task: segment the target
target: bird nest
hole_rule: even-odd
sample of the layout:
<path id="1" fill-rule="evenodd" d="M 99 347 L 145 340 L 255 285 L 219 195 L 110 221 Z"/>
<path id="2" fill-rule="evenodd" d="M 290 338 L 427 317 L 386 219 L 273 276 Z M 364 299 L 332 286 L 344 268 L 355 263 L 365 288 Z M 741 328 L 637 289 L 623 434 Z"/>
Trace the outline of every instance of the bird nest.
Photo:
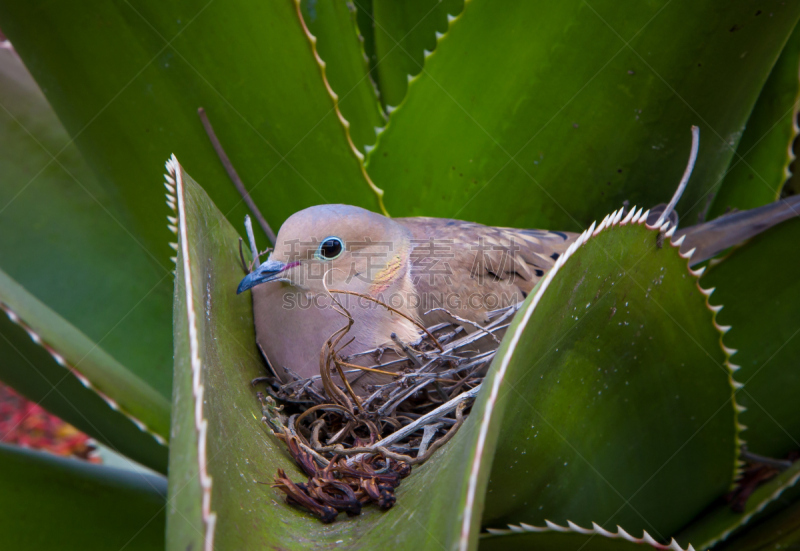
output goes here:
<path id="1" fill-rule="evenodd" d="M 482 326 L 441 309 L 452 320 L 427 327 L 420 326 L 417 342 L 404 343 L 393 333 L 392 359 L 382 363 L 387 348 L 377 348 L 345 356 L 339 353 L 348 343 L 347 335 L 354 322 L 349 312 L 334 299 L 347 323 L 329 338 L 320 352 L 320 374 L 304 379 L 287 372 L 294 379 L 287 383 L 272 377 L 260 378 L 253 382 L 267 382 L 266 394 L 259 393 L 264 421 L 287 446 L 294 459 L 308 477 L 308 481 L 295 483 L 280 469 L 273 484 L 286 494 L 288 503 L 305 508 L 324 522 L 332 522 L 341 511 L 356 516 L 363 505 L 374 503 L 384 510 L 395 504 L 394 490 L 415 465 L 422 463 L 454 436 L 468 414 L 504 332 L 521 303 L 490 312 L 487 324 Z M 382 374 L 388 382 L 368 386 L 360 397 L 347 381 L 363 371 Z M 378 303 L 389 311 L 405 316 L 388 305 Z M 330 291 L 334 294 L 356 294 L 346 291 Z"/>

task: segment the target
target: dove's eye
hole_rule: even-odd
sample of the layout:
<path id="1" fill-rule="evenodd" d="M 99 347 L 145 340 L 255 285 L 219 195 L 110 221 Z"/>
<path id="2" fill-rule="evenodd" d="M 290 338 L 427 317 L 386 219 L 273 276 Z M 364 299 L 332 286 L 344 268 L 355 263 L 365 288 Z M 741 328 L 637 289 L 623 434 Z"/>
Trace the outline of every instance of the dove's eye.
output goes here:
<path id="1" fill-rule="evenodd" d="M 338 257 L 344 249 L 343 241 L 337 237 L 331 236 L 322 241 L 317 251 L 317 257 L 322 260 L 332 260 Z"/>

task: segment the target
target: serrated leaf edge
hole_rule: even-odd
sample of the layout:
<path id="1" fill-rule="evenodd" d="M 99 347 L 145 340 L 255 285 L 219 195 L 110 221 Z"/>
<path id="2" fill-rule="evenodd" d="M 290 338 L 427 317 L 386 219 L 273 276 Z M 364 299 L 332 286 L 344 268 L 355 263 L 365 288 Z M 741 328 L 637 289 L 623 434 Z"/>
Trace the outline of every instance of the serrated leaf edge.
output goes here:
<path id="1" fill-rule="evenodd" d="M 192 368 L 192 390 L 194 401 L 194 419 L 197 436 L 198 474 L 202 492 L 202 520 L 206 528 L 204 536 L 204 551 L 213 551 L 213 542 L 217 515 L 211 508 L 212 477 L 209 475 L 206 455 L 208 422 L 203 413 L 203 403 L 204 387 L 202 381 L 202 363 L 200 354 L 196 314 L 194 308 L 192 278 L 189 253 L 185 203 L 185 190 L 182 175 L 182 168 L 174 153 L 166 163 L 167 174 L 166 178 L 169 183 L 174 182 L 175 195 L 168 195 L 167 204 L 177 212 L 178 232 L 178 241 L 183 267 L 186 307 L 188 322 L 191 370 Z M 173 206 L 177 205 L 177 211 Z"/>
<path id="2" fill-rule="evenodd" d="M 592 528 L 583 528 L 570 521 L 567 522 L 567 526 L 561 526 L 545 519 L 545 526 L 539 527 L 523 523 L 519 525 L 508 525 L 508 529 L 488 529 L 489 534 L 496 536 L 529 533 L 556 532 L 567 533 L 574 533 L 585 535 L 599 536 L 611 539 L 623 539 L 636 544 L 649 545 L 654 548 L 662 550 L 681 551 L 695 551 L 691 543 L 686 549 L 682 549 L 674 537 L 668 545 L 660 544 L 645 531 L 640 539 L 631 535 L 618 525 L 616 533 L 606 530 L 593 521 Z"/>
<path id="3" fill-rule="evenodd" d="M 302 15 L 301 0 L 293 0 L 295 7 L 297 16 L 305 35 L 308 40 L 312 50 L 313 56 L 319 67 L 325 88 L 333 103 L 333 107 L 337 117 L 343 128 L 347 142 L 351 151 L 355 155 L 363 176 L 370 189 L 374 192 L 378 200 L 379 206 L 382 214 L 389 216 L 383 203 L 384 190 L 376 186 L 366 171 L 364 154 L 359 150 L 353 141 L 350 132 L 350 123 L 343 115 L 339 107 L 338 95 L 333 90 L 327 78 L 326 71 L 326 64 L 319 54 L 316 45 L 317 39 L 309 30 Z"/>
<path id="4" fill-rule="evenodd" d="M 96 393 L 112 410 L 120 412 L 134 424 L 140 430 L 150 435 L 161 445 L 167 445 L 167 439 L 149 427 L 142 421 L 120 406 L 118 402 L 97 388 L 91 381 L 52 346 L 43 339 L 36 331 L 23 321 L 17 313 L 8 305 L 0 301 L 0 308 L 12 322 L 22 328 L 34 342 L 48 352 L 55 362 L 66 369 L 79 380 L 84 387 Z"/>
<path id="5" fill-rule="evenodd" d="M 388 115 L 386 124 L 382 127 L 376 127 L 376 143 L 369 148 L 365 148 L 367 155 L 365 162 L 365 167 L 369 167 L 369 160 L 373 151 L 380 145 L 381 137 L 391 123 L 392 116 L 400 107 L 404 105 L 412 87 L 419 79 L 424 72 L 424 69 L 428 59 L 438 50 L 441 42 L 449 33 L 454 23 L 461 18 L 471 0 L 465 0 L 464 5 L 460 13 L 456 14 L 447 14 L 448 26 L 444 33 L 435 32 L 436 44 L 433 51 L 423 50 L 423 66 L 419 73 L 415 75 L 407 75 L 408 83 L 406 93 L 403 97 L 402 101 L 396 106 L 386 106 L 387 115 Z"/>
<path id="6" fill-rule="evenodd" d="M 693 270 L 687 266 L 689 273 L 695 277 L 698 290 L 704 295 L 706 307 L 711 311 L 713 324 L 719 335 L 719 344 L 725 356 L 725 366 L 732 391 L 731 400 L 734 416 L 735 439 L 734 468 L 731 486 L 732 490 L 735 486 L 736 482 L 743 473 L 743 463 L 740 458 L 742 446 L 747 442 L 740 435 L 747 427 L 739 422 L 739 415 L 747 409 L 736 401 L 736 393 L 743 385 L 735 379 L 734 374 L 741 367 L 731 362 L 731 358 L 738 351 L 724 345 L 724 337 L 730 330 L 732 326 L 722 325 L 716 320 L 724 305 L 711 305 L 710 298 L 716 288 L 703 288 L 700 283 L 700 279 L 705 273 L 707 266 Z M 677 240 L 672 241 L 672 235 L 669 235 L 671 246 L 680 250 L 685 238 L 685 234 Z M 689 262 L 695 249 L 679 254 Z M 653 226 L 645 225 L 649 229 L 658 229 Z M 675 228 L 671 228 L 670 232 L 674 232 Z"/>
<path id="7" fill-rule="evenodd" d="M 750 512 L 742 517 L 736 525 L 719 534 L 716 538 L 702 544 L 700 549 L 708 549 L 725 540 L 733 533 L 748 523 L 753 517 L 761 512 L 771 503 L 781 496 L 783 492 L 797 484 L 800 479 L 800 470 L 784 484 L 780 486 L 771 494 L 758 504 L 758 506 Z"/>
<path id="8" fill-rule="evenodd" d="M 644 225 L 648 230 L 664 232 L 664 236 L 669 235 L 667 242 L 687 261 L 687 271 L 694 277 L 698 289 L 706 298 L 706 305 L 715 316 L 716 312 L 708 303 L 708 298 L 713 290 L 706 290 L 699 286 L 699 277 L 688 267 L 694 249 L 685 253 L 679 252 L 685 236 L 675 241 L 670 238 L 674 235 L 674 228 L 670 229 L 669 221 L 660 226 L 651 226 L 646 222 L 650 212 L 634 206 L 623 219 L 624 208 L 619 209 L 606 216 L 599 225 L 595 222 L 581 234 L 556 261 L 541 281 L 535 294 L 517 315 L 522 317 L 510 337 L 508 348 L 495 372 L 489 392 L 480 426 L 478 438 L 467 484 L 467 492 L 459 540 L 459 551 L 467 551 L 469 547 L 469 537 L 471 532 L 472 516 L 477 496 L 478 479 L 491 419 L 504 378 L 514 350 L 519 342 L 522 334 L 538 304 L 554 277 L 573 254 L 591 238 L 614 226 L 622 227 L 628 224 Z M 743 429 L 737 420 L 738 412 L 741 407 L 736 405 L 734 392 L 736 388 L 732 375 L 733 371 L 728 360 L 735 351 L 731 352 L 723 346 L 723 350 L 726 355 L 726 366 L 731 386 L 736 435 L 735 439 L 736 445 L 734 460 L 734 477 L 739 473 L 738 459 L 741 443 L 739 432 Z M 714 320 L 715 327 L 720 328 Z"/>

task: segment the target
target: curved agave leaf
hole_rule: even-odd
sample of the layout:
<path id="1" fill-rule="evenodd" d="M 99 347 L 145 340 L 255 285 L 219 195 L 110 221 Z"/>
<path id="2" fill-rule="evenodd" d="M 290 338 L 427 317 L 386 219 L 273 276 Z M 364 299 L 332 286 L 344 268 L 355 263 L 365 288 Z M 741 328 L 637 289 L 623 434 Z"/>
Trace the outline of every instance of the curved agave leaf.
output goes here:
<path id="1" fill-rule="evenodd" d="M 724 543 L 716 548 L 722 551 L 750 551 L 788 549 L 796 549 L 800 541 L 800 502 L 796 502 L 788 509 L 752 527 L 735 539 Z"/>
<path id="2" fill-rule="evenodd" d="M 376 140 L 376 127 L 384 126 L 385 120 L 378 101 L 375 88 L 369 76 L 369 65 L 364 53 L 357 29 L 355 8 L 351 8 L 348 3 L 335 0 L 302 0 L 301 4 L 304 20 L 310 33 L 315 37 L 317 50 L 325 65 L 326 75 L 332 89 L 339 96 L 338 101 L 341 112 L 350 124 L 350 131 L 353 141 L 363 154 L 366 146 L 372 146 Z"/>
<path id="3" fill-rule="evenodd" d="M 793 142 L 800 130 L 796 122 L 800 107 L 800 26 L 793 32 L 771 72 L 754 107 L 733 159 L 709 212 L 709 218 L 718 216 L 733 208 L 743 210 L 765 205 L 778 199 L 783 185 L 790 175 L 789 166 L 794 159 Z"/>
<path id="4" fill-rule="evenodd" d="M 4 548 L 22 551 L 58 548 L 65 551 L 86 551 L 116 549 L 152 551 L 163 547 L 164 538 L 166 479 L 153 475 L 121 470 L 0 444 L 0 511 L 0 526 Z"/>
<path id="5" fill-rule="evenodd" d="M 116 360 L 113 369 L 125 368 L 162 397 L 161 401 L 167 408 L 171 390 L 171 319 L 168 298 L 172 292 L 172 276 L 153 259 L 131 231 L 125 218 L 120 219 L 110 213 L 108 205 L 113 202 L 106 191 L 96 181 L 33 80 L 12 49 L 0 48 L 0 126 L 0 167 L 5 183 L 0 188 L 0 266 L 5 273 L 60 316 L 53 323 L 57 326 L 68 322 Z M 30 376 L 26 386 L 46 382 L 28 367 L 18 366 Z M 168 409 L 162 419 L 162 435 L 167 436 Z M 125 400 L 111 389 L 106 389 L 115 400 Z M 40 324 L 49 324 L 45 316 L 36 320 Z M 51 388 L 47 386 L 33 393 L 44 393 Z M 1 295 L 17 292 L 7 288 Z M 126 393 L 125 384 L 116 387 Z M 73 401 L 80 407 L 83 399 Z M 53 361 L 45 354 L 47 364 Z"/>
<path id="6" fill-rule="evenodd" d="M 719 314 L 719 322 L 733 327 L 724 337 L 724 345 L 739 351 L 732 360 L 741 367 L 735 378 L 744 385 L 737 393 L 737 400 L 748 409 L 741 416 L 741 422 L 749 428 L 743 435 L 751 452 L 779 458 L 797 447 L 800 440 L 800 419 L 798 415 L 797 398 L 800 387 L 800 373 L 797 368 L 797 359 L 800 355 L 800 283 L 795 270 L 785 263 L 796 250 L 800 237 L 800 220 L 794 219 L 785 222 L 754 238 L 746 244 L 736 249 L 723 261 L 713 264 L 703 279 L 703 285 L 717 288 L 713 301 L 726 305 Z"/>
<path id="7" fill-rule="evenodd" d="M 778 511 L 800 496 L 800 486 L 796 485 L 800 477 L 800 462 L 796 462 L 788 469 L 761 485 L 749 496 L 741 513 L 734 512 L 728 503 L 719 504 L 694 521 L 675 537 L 680 543 L 693 542 L 698 549 L 708 549 L 730 538 L 733 533 L 741 528 Z"/>
<path id="8" fill-rule="evenodd" d="M 115 450 L 161 472 L 166 472 L 167 449 L 164 445 L 169 431 L 170 405 L 166 399 L 57 314 L 33 297 L 0 270 L 0 309 L 7 315 L 0 315 L 0 379 L 52 412 Z"/>
<path id="9" fill-rule="evenodd" d="M 400 2 L 389 0 L 373 0 L 371 15 L 373 19 L 376 62 L 375 70 L 383 104 L 388 108 L 398 106 L 405 97 L 410 77 L 417 75 L 422 71 L 426 56 L 435 49 L 440 36 L 447 31 L 450 17 L 460 13 L 464 7 L 464 0 L 415 0 Z"/>
<path id="10" fill-rule="evenodd" d="M 645 531 L 640 539 L 632 536 L 617 525 L 617 532 L 609 532 L 593 522 L 591 529 L 583 528 L 570 522 L 565 526 L 560 526 L 549 521 L 542 527 L 527 525 L 511 526 L 506 530 L 492 530 L 480 540 L 480 551 L 496 549 L 500 550 L 519 549 L 523 550 L 536 548 L 554 550 L 617 551 L 641 551 L 645 545 L 654 549 L 676 551 L 683 551 L 679 544 L 673 539 L 669 545 L 662 545 Z M 694 551 L 694 547 L 688 545 L 685 551 Z"/>
<path id="11" fill-rule="evenodd" d="M 211 197 L 232 219 L 241 220 L 247 211 L 220 164 L 197 116 L 197 107 L 204 107 L 232 161 L 266 218 L 276 227 L 290 214 L 311 204 L 341 202 L 378 209 L 378 198 L 365 178 L 356 148 L 352 147 L 307 36 L 295 1 L 219 3 L 202 0 L 166 4 L 157 1 L 111 2 L 92 0 L 75 5 L 66 1 L 42 1 L 1 4 L 3 27 L 90 165 L 129 211 L 132 222 L 145 243 L 166 267 L 168 255 L 163 246 L 162 191 L 142 183 L 160 179 L 159 166 L 171 151 L 178 153 L 187 165 L 207 176 Z"/>
<path id="12" fill-rule="evenodd" d="M 520 522 L 543 523 L 547 520 L 588 525 L 592 519 L 607 530 L 618 524 L 636 532 L 645 530 L 662 540 L 684 525 L 728 489 L 733 479 L 737 449 L 736 416 L 731 375 L 704 291 L 698 290 L 697 275 L 687 268 L 687 255 L 679 255 L 679 245 L 658 247 L 657 232 L 643 226 L 646 216 L 640 212 L 620 222 L 621 210 L 603 221 L 601 229 L 615 221 L 621 226 L 601 231 L 579 248 L 557 273 L 539 302 L 526 304 L 495 359 L 496 370 L 506 369 L 498 401 L 507 413 L 498 423 L 499 436 L 490 478 L 483 523 L 491 527 Z"/>
<path id="13" fill-rule="evenodd" d="M 500 8 L 489 0 L 470 0 L 427 61 L 423 72 L 411 85 L 404 102 L 393 114 L 368 159 L 369 174 L 387 193 L 387 208 L 395 215 L 443 216 L 503 225 L 578 230 L 626 200 L 648 206 L 668 200 L 683 169 L 689 145 L 688 127 L 698 123 L 704 136 L 692 181 L 706 183 L 688 187 L 678 211 L 693 223 L 704 209 L 703 198 L 714 191 L 731 159 L 748 116 L 769 73 L 800 14 L 800 5 L 775 0 L 766 3 L 753 0 L 735 4 L 692 0 L 661 1 L 629 5 L 612 1 L 520 2 Z"/>

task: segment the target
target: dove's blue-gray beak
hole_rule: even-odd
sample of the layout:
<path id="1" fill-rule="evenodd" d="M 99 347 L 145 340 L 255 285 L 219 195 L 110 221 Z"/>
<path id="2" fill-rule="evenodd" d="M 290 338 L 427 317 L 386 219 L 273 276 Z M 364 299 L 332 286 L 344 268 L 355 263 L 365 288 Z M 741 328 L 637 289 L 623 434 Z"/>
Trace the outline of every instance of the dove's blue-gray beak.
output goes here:
<path id="1" fill-rule="evenodd" d="M 289 280 L 281 275 L 282 273 L 297 263 L 288 264 L 278 261 L 270 259 L 260 265 L 252 272 L 243 278 L 237 290 L 237 295 L 260 284 L 272 281 Z"/>

